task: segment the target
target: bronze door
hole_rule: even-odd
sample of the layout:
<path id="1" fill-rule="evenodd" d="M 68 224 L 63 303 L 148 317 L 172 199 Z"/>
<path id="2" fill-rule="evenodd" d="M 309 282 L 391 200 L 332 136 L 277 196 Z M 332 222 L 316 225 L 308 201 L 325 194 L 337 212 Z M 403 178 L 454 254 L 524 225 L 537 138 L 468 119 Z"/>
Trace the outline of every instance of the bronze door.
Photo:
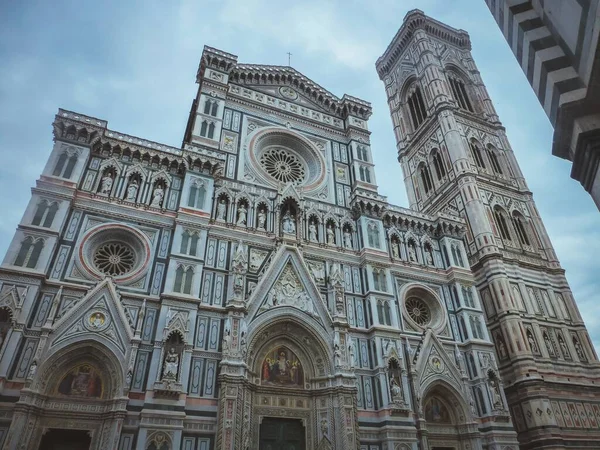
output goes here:
<path id="1" fill-rule="evenodd" d="M 292 419 L 264 418 L 260 428 L 260 437 L 259 450 L 306 450 L 305 443 L 305 431 L 301 421 Z"/>
<path id="2" fill-rule="evenodd" d="M 38 450 L 89 450 L 91 443 L 91 438 L 89 432 L 85 430 L 83 430 L 49 429 L 43 436 Z"/>

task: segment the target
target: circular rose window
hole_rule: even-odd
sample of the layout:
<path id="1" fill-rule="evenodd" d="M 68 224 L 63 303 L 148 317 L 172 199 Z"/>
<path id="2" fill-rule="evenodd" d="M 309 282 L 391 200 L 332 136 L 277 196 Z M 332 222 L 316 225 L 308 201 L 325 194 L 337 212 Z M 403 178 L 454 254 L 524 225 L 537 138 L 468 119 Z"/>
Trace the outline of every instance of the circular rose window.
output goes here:
<path id="1" fill-rule="evenodd" d="M 305 165 L 298 156 L 288 151 L 282 147 L 270 147 L 263 152 L 260 157 L 260 161 L 268 174 L 279 181 L 286 183 L 300 183 L 304 181 L 307 173 Z"/>
<path id="2" fill-rule="evenodd" d="M 403 307 L 403 314 L 406 319 L 407 324 L 416 330 L 421 329 L 431 328 L 437 333 L 443 330 L 447 322 L 445 309 L 437 294 L 432 290 L 425 286 L 414 284 L 406 286 L 402 291 L 400 295 L 404 298 Z"/>
<path id="3" fill-rule="evenodd" d="M 78 262 L 86 272 L 96 278 L 101 278 L 105 276 L 111 276 L 115 281 L 129 283 L 138 279 L 146 272 L 150 259 L 150 246 L 148 240 L 141 232 L 134 228 L 123 224 L 111 223 L 113 224 L 103 224 L 93 228 L 83 237 L 79 252 Z"/>
<path id="4" fill-rule="evenodd" d="M 431 320 L 431 313 L 429 308 L 425 302 L 419 298 L 415 297 L 411 297 L 406 300 L 406 309 L 409 316 L 413 321 L 419 325 L 424 326 L 428 324 Z"/>
<path id="5" fill-rule="evenodd" d="M 130 272 L 134 265 L 136 259 L 135 254 L 131 247 L 125 243 L 117 242 L 111 242 L 100 246 L 96 249 L 93 260 L 94 264 L 99 271 L 105 274 L 113 276 L 120 276 Z"/>

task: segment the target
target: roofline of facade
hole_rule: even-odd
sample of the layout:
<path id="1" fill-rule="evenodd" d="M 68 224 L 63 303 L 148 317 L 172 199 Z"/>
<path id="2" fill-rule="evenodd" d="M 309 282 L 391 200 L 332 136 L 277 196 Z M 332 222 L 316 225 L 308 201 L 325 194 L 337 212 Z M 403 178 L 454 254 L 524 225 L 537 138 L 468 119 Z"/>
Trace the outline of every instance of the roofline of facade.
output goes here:
<path id="1" fill-rule="evenodd" d="M 454 28 L 440 22 L 428 16 L 422 11 L 417 8 L 408 12 L 405 17 L 401 26 L 383 54 L 376 62 L 376 68 L 381 80 L 385 77 L 394 66 L 406 48 L 415 30 L 419 29 L 423 29 L 427 32 L 458 47 L 471 50 L 471 45 L 470 38 L 467 32 L 461 29 Z"/>
<path id="2" fill-rule="evenodd" d="M 214 48 L 205 46 L 202 55 L 197 73 L 196 81 L 200 83 L 203 78 L 206 67 L 225 72 L 229 75 L 236 74 L 257 84 L 274 81 L 288 83 L 302 90 L 303 93 L 333 112 L 343 116 L 347 114 L 354 115 L 366 120 L 372 115 L 371 103 L 353 96 L 345 94 L 340 98 L 335 95 L 292 67 L 288 66 L 269 65 L 238 63 L 237 56 Z"/>

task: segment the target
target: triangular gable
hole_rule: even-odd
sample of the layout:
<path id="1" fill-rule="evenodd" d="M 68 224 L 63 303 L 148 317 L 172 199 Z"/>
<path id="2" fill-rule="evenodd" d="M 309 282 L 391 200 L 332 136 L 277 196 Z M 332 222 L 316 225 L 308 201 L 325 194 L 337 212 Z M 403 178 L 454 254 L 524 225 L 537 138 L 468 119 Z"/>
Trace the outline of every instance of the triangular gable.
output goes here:
<path id="1" fill-rule="evenodd" d="M 301 193 L 295 185 L 291 183 L 289 183 L 282 189 L 281 194 L 281 203 L 288 199 L 294 199 L 298 203 L 302 202 L 303 197 Z"/>
<path id="2" fill-rule="evenodd" d="M 8 308 L 11 312 L 12 318 L 16 320 L 17 318 L 15 313 L 19 307 L 21 303 L 16 287 L 13 286 L 6 292 L 0 295 L 0 307 Z"/>
<path id="3" fill-rule="evenodd" d="M 418 382 L 421 387 L 421 391 L 424 391 L 429 384 L 435 380 L 444 379 L 454 386 L 462 386 L 462 376 L 456 365 L 455 361 L 447 354 L 442 344 L 430 328 L 427 332 L 421 348 L 415 368 L 416 372 L 419 376 Z"/>
<path id="4" fill-rule="evenodd" d="M 88 339 L 94 340 L 103 344 L 110 348 L 116 355 L 124 357 L 127 355 L 133 335 L 132 327 L 111 278 L 105 278 L 82 299 L 64 314 L 54 325 L 48 345 L 48 350 L 52 353 L 72 343 Z"/>
<path id="5" fill-rule="evenodd" d="M 305 263 L 296 248 L 283 245 L 273 257 L 270 265 L 248 301 L 249 308 L 248 315 L 251 320 L 265 312 L 277 308 L 292 307 L 303 312 L 327 328 L 332 324 L 331 317 L 321 297 L 320 291 L 314 283 Z"/>

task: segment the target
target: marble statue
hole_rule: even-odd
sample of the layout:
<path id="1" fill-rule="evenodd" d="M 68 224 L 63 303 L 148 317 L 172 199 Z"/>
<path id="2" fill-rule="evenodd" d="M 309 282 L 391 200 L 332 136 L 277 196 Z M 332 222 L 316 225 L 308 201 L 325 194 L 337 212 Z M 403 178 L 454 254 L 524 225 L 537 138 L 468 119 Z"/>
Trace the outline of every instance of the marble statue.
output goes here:
<path id="1" fill-rule="evenodd" d="M 335 245 L 335 233 L 332 225 L 329 225 L 327 228 L 326 232 L 327 236 L 327 243 L 330 245 Z"/>
<path id="2" fill-rule="evenodd" d="M 100 192 L 103 194 L 109 195 L 110 194 L 112 189 L 113 181 L 112 175 L 109 173 L 102 178 L 101 183 L 101 188 Z"/>
<path id="3" fill-rule="evenodd" d="M 133 180 L 130 184 L 127 189 L 127 193 L 126 200 L 128 201 L 135 202 L 137 195 L 139 187 L 136 180 Z"/>
<path id="4" fill-rule="evenodd" d="M 317 242 L 318 240 L 317 235 L 317 231 L 316 226 L 314 223 L 314 221 L 311 221 L 308 228 L 309 228 L 309 240 L 313 242 Z"/>
<path id="5" fill-rule="evenodd" d="M 283 217 L 283 221 L 282 228 L 284 233 L 289 234 L 294 234 L 296 233 L 296 229 L 294 216 L 289 213 L 287 210 Z"/>
<path id="6" fill-rule="evenodd" d="M 160 185 L 157 185 L 153 192 L 152 201 L 150 206 L 155 207 L 159 207 L 161 206 L 164 195 L 164 191 Z"/>
<path id="7" fill-rule="evenodd" d="M 217 220 L 225 220 L 226 208 L 226 204 L 225 199 L 221 198 L 217 206 L 217 210 L 216 215 Z"/>
<path id="8" fill-rule="evenodd" d="M 264 210 L 262 209 L 260 209 L 258 213 L 258 219 L 257 228 L 261 230 L 263 230 L 265 229 L 266 219 L 266 215 Z"/>
<path id="9" fill-rule="evenodd" d="M 238 219 L 236 223 L 239 226 L 245 226 L 247 221 L 247 210 L 244 204 L 243 203 L 239 205 L 238 210 Z"/>
<path id="10" fill-rule="evenodd" d="M 399 251 L 398 249 L 398 245 L 396 242 L 392 242 L 392 252 L 393 258 L 398 259 L 400 259 Z"/>
<path id="11" fill-rule="evenodd" d="M 352 249 L 353 248 L 352 244 L 352 240 L 351 233 L 347 230 L 345 230 L 343 234 L 344 246 L 344 247 L 348 249 Z"/>
<path id="12" fill-rule="evenodd" d="M 179 355 L 175 351 L 175 350 L 172 346 L 164 359 L 163 374 L 163 378 L 170 379 L 177 379 L 178 371 L 179 359 Z"/>
<path id="13" fill-rule="evenodd" d="M 395 379 L 391 377 L 390 384 L 390 389 L 391 399 L 393 403 L 400 403 L 402 400 L 402 390 Z"/>

